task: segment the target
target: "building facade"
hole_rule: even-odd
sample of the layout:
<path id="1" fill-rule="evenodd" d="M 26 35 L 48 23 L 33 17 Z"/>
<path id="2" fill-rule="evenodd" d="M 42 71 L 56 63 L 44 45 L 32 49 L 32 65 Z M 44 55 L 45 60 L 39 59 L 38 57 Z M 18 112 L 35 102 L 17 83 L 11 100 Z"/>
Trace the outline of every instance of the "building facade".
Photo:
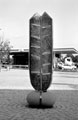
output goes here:
<path id="1" fill-rule="evenodd" d="M 19 50 L 21 49 L 12 49 L 10 52 L 10 56 L 12 56 L 13 60 L 13 65 L 28 65 L 28 58 L 29 50 L 27 49 Z M 76 55 L 78 54 L 78 51 L 76 49 L 72 48 L 55 48 L 57 49 L 53 49 L 53 67 L 56 67 L 57 65 L 57 61 L 58 63 L 61 59 L 62 61 L 62 57 L 63 59 L 67 54 L 71 54 Z"/>

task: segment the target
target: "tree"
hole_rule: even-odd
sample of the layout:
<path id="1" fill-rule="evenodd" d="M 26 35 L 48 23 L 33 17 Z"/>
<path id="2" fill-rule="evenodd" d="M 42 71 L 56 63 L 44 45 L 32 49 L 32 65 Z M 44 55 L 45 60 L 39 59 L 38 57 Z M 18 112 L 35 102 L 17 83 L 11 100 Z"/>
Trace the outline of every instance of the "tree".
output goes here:
<path id="1" fill-rule="evenodd" d="M 13 47 L 10 44 L 9 40 L 6 40 L 4 41 L 2 40 L 0 41 L 0 66 L 1 66 L 2 63 L 7 61 L 7 63 L 9 63 L 9 53 L 11 48 Z M 2 68 L 0 67 L 0 68 Z"/>

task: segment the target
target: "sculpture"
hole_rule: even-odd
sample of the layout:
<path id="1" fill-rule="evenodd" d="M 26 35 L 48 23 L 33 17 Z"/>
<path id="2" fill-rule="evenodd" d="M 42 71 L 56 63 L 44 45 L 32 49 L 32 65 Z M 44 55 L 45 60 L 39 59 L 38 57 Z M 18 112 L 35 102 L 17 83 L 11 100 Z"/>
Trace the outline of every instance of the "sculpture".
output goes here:
<path id="1" fill-rule="evenodd" d="M 47 90 L 49 87 L 51 83 L 52 79 L 52 56 L 53 58 L 52 53 L 53 49 L 51 48 L 53 48 L 52 27 L 52 20 L 50 16 L 49 16 L 45 11 L 41 17 L 39 14 L 35 14 L 30 20 L 30 34 L 29 51 L 29 66 L 30 80 L 32 85 L 36 91 L 34 92 L 32 92 L 28 95 L 27 100 L 30 105 L 38 105 L 42 106 L 44 105 L 45 107 L 46 103 L 44 104 L 45 99 L 48 99 L 48 101 L 50 96 L 49 94 L 47 91 Z M 49 103 L 47 103 L 48 105 L 49 107 Z M 49 95 L 48 97 L 47 95 L 48 95 Z M 44 102 L 43 100 L 44 98 Z M 54 102 L 53 100 L 52 102 Z M 50 105 L 51 107 L 51 104 Z"/>

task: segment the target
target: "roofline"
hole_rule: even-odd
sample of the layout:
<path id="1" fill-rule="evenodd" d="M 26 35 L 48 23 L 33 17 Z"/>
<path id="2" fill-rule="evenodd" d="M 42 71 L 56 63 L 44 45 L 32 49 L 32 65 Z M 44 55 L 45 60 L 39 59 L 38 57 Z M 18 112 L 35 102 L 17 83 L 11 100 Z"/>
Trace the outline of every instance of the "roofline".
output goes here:
<path id="1" fill-rule="evenodd" d="M 13 53 L 20 52 L 29 52 L 29 49 L 12 49 L 11 48 L 10 53 L 12 53 L 15 52 Z"/>
<path id="2" fill-rule="evenodd" d="M 78 51 L 74 48 L 53 48 L 53 52 L 62 52 L 71 51 L 69 52 L 73 51 L 72 55 L 73 54 L 78 54 Z M 29 49 L 12 49 L 11 48 L 10 53 L 23 52 L 29 52 Z"/>
<path id="3" fill-rule="evenodd" d="M 74 48 L 54 48 L 53 50 L 54 52 L 59 51 L 59 52 L 68 51 L 74 51 L 75 53 L 73 54 L 78 54 L 78 51 Z"/>

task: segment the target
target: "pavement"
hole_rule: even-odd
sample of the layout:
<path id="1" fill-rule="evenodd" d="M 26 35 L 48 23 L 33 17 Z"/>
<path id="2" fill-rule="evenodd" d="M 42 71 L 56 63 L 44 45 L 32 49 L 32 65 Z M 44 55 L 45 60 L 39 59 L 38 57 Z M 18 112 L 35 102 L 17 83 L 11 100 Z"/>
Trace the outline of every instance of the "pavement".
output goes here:
<path id="1" fill-rule="evenodd" d="M 18 69 L 9 69 L 11 70 L 2 69 L 0 73 L 0 89 L 29 89 L 33 90 L 33 88 L 30 82 L 29 73 L 28 69 L 26 70 L 20 69 L 16 70 Z M 49 88 L 49 90 L 78 90 L 78 72 L 63 72 L 59 71 L 58 73 L 58 71 L 54 71 L 52 77 L 52 82 Z"/>
<path id="2" fill-rule="evenodd" d="M 2 90 L 1 88 L 0 93 L 0 120 L 78 120 L 78 91 L 66 90 L 61 91 L 63 90 L 61 90 L 57 91 L 59 90 L 49 91 L 55 94 L 56 98 L 55 104 L 54 104 L 53 108 L 44 108 L 46 109 L 40 108 L 33 108 L 29 107 L 27 102 L 26 99 L 27 95 L 31 92 L 28 90 Z"/>
<path id="3" fill-rule="evenodd" d="M 26 99 L 28 94 L 33 90 L 33 88 L 30 83 L 29 75 L 29 71 L 27 70 L 23 70 L 11 69 L 10 71 L 8 70 L 2 69 L 2 71 L 0 73 L 0 120 L 78 120 L 78 72 L 53 72 L 52 84 L 51 85 L 49 89 L 49 93 L 50 91 L 52 95 L 52 97 L 55 97 L 55 103 L 52 108 L 33 108 L 29 107 Z"/>

